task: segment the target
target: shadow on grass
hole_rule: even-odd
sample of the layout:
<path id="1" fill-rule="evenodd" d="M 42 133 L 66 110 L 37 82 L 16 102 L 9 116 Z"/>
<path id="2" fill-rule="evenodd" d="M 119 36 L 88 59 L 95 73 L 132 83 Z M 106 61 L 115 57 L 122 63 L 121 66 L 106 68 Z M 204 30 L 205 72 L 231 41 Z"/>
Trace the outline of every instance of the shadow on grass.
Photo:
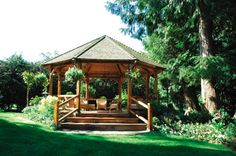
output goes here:
<path id="1" fill-rule="evenodd" d="M 0 119 L 0 155 L 69 155 L 108 156 L 134 155 L 137 156 L 165 156 L 185 156 L 189 155 L 193 156 L 197 155 L 206 156 L 233 156 L 235 154 L 224 147 L 220 145 L 215 145 L 197 141 L 185 139 L 171 138 L 151 133 L 151 134 L 132 136 L 113 136 L 91 135 L 69 134 L 54 132 L 43 128 L 35 124 L 15 123 Z"/>

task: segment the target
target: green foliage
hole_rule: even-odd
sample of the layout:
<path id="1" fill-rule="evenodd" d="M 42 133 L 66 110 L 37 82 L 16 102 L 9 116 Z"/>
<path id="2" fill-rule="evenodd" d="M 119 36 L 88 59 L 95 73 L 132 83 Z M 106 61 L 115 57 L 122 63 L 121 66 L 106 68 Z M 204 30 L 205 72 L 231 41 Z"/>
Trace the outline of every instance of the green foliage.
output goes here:
<path id="1" fill-rule="evenodd" d="M 42 85 L 44 87 L 44 91 L 47 91 L 47 86 L 49 85 L 49 81 L 46 75 L 42 73 L 37 73 L 35 76 L 35 80 L 37 84 L 38 85 Z"/>
<path id="2" fill-rule="evenodd" d="M 236 3 L 232 0 L 225 1 L 221 0 L 217 1 L 203 1 L 206 5 L 210 12 L 210 17 L 212 22 L 211 29 L 214 31 L 212 35 L 214 43 L 213 56 L 204 58 L 199 56 L 200 52 L 199 41 L 199 18 L 200 12 L 199 7 L 200 1 L 188 0 L 178 1 L 168 0 L 164 1 L 158 0 L 154 1 L 146 0 L 131 1 L 121 0 L 108 1 L 106 6 L 109 12 L 120 17 L 127 27 L 122 29 L 123 32 L 128 34 L 133 37 L 142 40 L 150 57 L 160 64 L 165 64 L 166 69 L 164 73 L 160 74 L 159 77 L 162 87 L 159 86 L 160 102 L 167 102 L 179 107 L 180 110 L 184 102 L 186 106 L 184 91 L 190 87 L 192 89 L 193 95 L 192 99 L 196 98 L 200 92 L 200 78 L 205 78 L 211 80 L 218 94 L 221 105 L 225 107 L 228 110 L 235 110 L 236 92 L 236 79 L 235 81 L 236 61 L 235 32 L 236 16 L 235 11 L 236 7 Z"/>
<path id="3" fill-rule="evenodd" d="M 74 95 L 73 92 L 69 91 L 65 93 L 67 94 L 65 95 Z"/>
<path id="4" fill-rule="evenodd" d="M 18 111 L 21 111 L 25 106 L 26 100 L 21 96 L 25 96 L 26 90 L 24 86 L 24 82 L 21 76 L 22 72 L 28 69 L 31 64 L 24 60 L 22 56 L 15 54 L 4 60 L 0 60 L 0 97 L 1 95 L 0 103 L 0 107 L 6 111 L 10 111 L 11 107 L 10 105 L 14 103 L 18 105 L 17 106 Z"/>
<path id="5" fill-rule="evenodd" d="M 34 73 L 26 71 L 25 70 L 22 74 L 23 79 L 26 85 L 30 88 L 36 83 L 35 78 L 35 77 Z"/>
<path id="6" fill-rule="evenodd" d="M 81 70 L 76 67 L 72 67 L 74 68 L 70 68 L 66 71 L 65 76 L 65 80 L 71 82 L 76 82 L 78 80 L 82 80 L 84 78 L 84 74 L 82 70 Z"/>
<path id="7" fill-rule="evenodd" d="M 29 102 L 29 103 L 31 106 L 38 105 L 39 105 L 41 100 L 42 100 L 42 97 L 36 96 L 34 97 L 32 97 Z"/>
<path id="8" fill-rule="evenodd" d="M 96 95 L 96 90 L 93 86 L 89 85 L 89 97 L 95 97 Z M 85 97 L 86 91 L 86 84 L 84 83 L 82 83 L 81 89 L 81 93 L 82 97 Z"/>
<path id="9" fill-rule="evenodd" d="M 90 84 L 90 86 L 92 86 L 96 92 L 93 97 L 95 98 L 99 98 L 100 96 L 104 96 L 108 98 L 108 99 L 112 99 L 117 95 L 117 91 L 118 85 L 117 81 L 109 79 L 93 79 Z"/>
<path id="10" fill-rule="evenodd" d="M 134 81 L 134 80 L 138 80 L 141 79 L 141 73 L 139 69 L 132 69 L 134 70 L 130 70 L 127 74 L 128 78 Z"/>
<path id="11" fill-rule="evenodd" d="M 236 135 L 235 131 L 236 125 L 232 123 L 230 124 L 225 128 L 223 128 L 219 129 L 212 125 L 213 124 L 207 123 L 203 124 L 199 123 L 189 123 L 185 124 L 181 123 L 181 121 L 173 123 L 170 125 L 162 123 L 156 118 L 154 118 L 154 126 L 159 133 L 163 134 L 167 134 L 178 135 L 196 139 L 198 140 L 202 140 L 207 141 L 213 143 L 226 143 L 232 141 L 232 140 Z"/>
<path id="12" fill-rule="evenodd" d="M 37 85 L 41 86 L 40 85 L 44 87 L 44 91 L 47 91 L 47 87 L 49 84 L 48 80 L 45 74 L 41 73 L 34 74 L 33 72 L 24 71 L 22 74 L 23 79 L 25 83 L 27 86 L 27 106 L 29 103 L 29 93 L 33 86 Z"/>
<path id="13" fill-rule="evenodd" d="M 26 107 L 23 111 L 26 116 L 30 119 L 43 124 L 49 127 L 52 127 L 53 125 L 53 118 L 54 104 L 57 100 L 57 97 L 47 96 L 49 97 L 43 98 L 41 99 L 39 103 L 31 106 Z M 36 101 L 40 98 L 36 98 L 35 101 Z"/>

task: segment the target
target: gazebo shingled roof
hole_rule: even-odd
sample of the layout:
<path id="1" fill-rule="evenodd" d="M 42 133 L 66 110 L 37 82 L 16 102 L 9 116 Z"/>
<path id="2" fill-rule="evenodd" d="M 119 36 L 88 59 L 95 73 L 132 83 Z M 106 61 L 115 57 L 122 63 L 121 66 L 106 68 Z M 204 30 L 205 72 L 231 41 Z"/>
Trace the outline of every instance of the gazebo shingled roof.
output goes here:
<path id="1" fill-rule="evenodd" d="M 127 62 L 133 62 L 138 61 L 147 65 L 150 66 L 158 68 L 159 70 L 163 70 L 164 68 L 150 59 L 144 54 L 136 51 L 120 42 L 108 36 L 104 35 L 105 36 L 100 37 L 80 46 L 62 54 L 42 64 L 45 66 L 59 64 L 68 63 L 75 59 L 79 61 L 84 61 L 111 62 L 120 62 L 118 61 Z"/>

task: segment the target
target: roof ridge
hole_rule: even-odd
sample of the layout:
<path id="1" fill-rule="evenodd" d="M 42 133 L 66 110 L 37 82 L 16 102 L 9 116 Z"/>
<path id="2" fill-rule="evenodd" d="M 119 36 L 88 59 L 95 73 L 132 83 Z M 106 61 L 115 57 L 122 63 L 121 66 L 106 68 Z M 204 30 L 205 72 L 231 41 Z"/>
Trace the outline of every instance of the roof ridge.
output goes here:
<path id="1" fill-rule="evenodd" d="M 148 57 L 145 53 L 142 53 L 137 51 L 123 43 L 113 38 L 108 36 L 112 41 L 113 39 L 113 42 L 117 42 L 119 44 L 123 44 L 121 45 L 129 49 L 134 53 L 136 54 L 134 55 L 134 54 L 130 53 L 130 51 L 128 51 L 122 47 L 120 46 L 118 47 L 120 47 L 133 57 L 134 59 L 142 61 L 143 60 L 141 60 L 136 56 L 135 55 L 144 56 L 148 58 L 150 62 L 157 64 L 159 67 L 164 68 L 164 67 L 160 65 L 153 60 L 149 58 Z"/>
<path id="2" fill-rule="evenodd" d="M 110 38 L 115 44 L 119 43 L 117 44 L 121 44 L 126 47 L 131 49 L 133 51 L 137 52 L 138 54 L 138 52 L 126 45 L 113 38 L 109 36 L 106 37 Z M 137 59 L 134 55 L 131 54 L 127 51 L 125 50 L 127 49 L 125 49 L 119 45 L 118 46 L 129 54 L 129 56 L 130 54 L 132 58 Z"/>
<path id="3" fill-rule="evenodd" d="M 82 55 L 82 54 L 84 54 L 84 53 L 93 47 L 107 36 L 105 35 L 102 36 L 91 41 L 92 42 L 92 41 L 96 41 L 96 42 L 86 48 L 84 50 L 82 50 L 82 52 L 72 58 L 76 58 Z M 77 49 L 77 48 L 74 48 Z M 96 40 L 97 40 L 97 41 Z M 90 42 L 89 42 L 90 43 Z"/>
<path id="4" fill-rule="evenodd" d="M 95 41 L 95 40 L 99 40 L 97 39 L 101 38 L 105 36 L 104 34 L 103 36 L 90 41 L 83 44 L 77 47 L 63 53 L 58 55 L 58 56 L 52 58 L 44 62 L 43 64 L 45 64 L 50 61 L 59 57 L 72 51 L 83 46 L 85 46 L 85 45 Z M 97 42 L 96 41 L 96 43 L 97 43 Z"/>

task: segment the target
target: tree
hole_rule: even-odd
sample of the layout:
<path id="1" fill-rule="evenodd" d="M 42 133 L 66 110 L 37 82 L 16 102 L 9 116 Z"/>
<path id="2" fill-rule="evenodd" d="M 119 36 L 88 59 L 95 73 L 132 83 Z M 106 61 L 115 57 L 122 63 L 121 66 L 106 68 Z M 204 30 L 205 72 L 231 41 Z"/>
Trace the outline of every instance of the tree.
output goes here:
<path id="1" fill-rule="evenodd" d="M 199 22 L 199 28 L 200 48 L 200 52 L 203 58 L 204 57 L 208 57 L 213 55 L 214 54 L 213 50 L 212 27 L 212 22 L 210 18 L 210 10 L 209 1 L 207 5 L 207 1 L 203 0 L 199 0 L 199 5 L 198 5 L 200 13 Z M 212 80 L 205 79 L 201 79 L 201 89 L 202 99 L 206 109 L 211 113 L 214 113 L 219 107 L 217 100 L 216 90 L 215 89 L 211 81 Z"/>
<path id="2" fill-rule="evenodd" d="M 190 107 L 195 110 L 200 110 L 200 106 L 198 104 L 195 83 L 190 82 L 183 74 L 189 67 L 195 65 L 189 60 L 193 56 L 198 55 L 197 47 L 198 39 L 197 41 L 198 34 L 195 26 L 197 13 L 193 8 L 195 8 L 189 3 L 178 4 L 175 0 L 170 3 L 167 1 L 149 1 L 145 0 L 133 1 L 127 1 L 119 0 L 112 3 L 108 3 L 107 7 L 109 11 L 117 15 L 121 16 L 122 21 L 127 24 L 127 28 L 122 31 L 129 34 L 133 37 L 143 40 L 146 48 L 150 57 L 167 67 L 165 73 L 161 74 L 160 78 L 166 81 L 170 81 L 170 86 L 169 91 L 173 101 L 177 96 L 181 102 L 183 96 L 187 107 Z M 191 90 L 192 94 L 188 94 Z"/>
<path id="3" fill-rule="evenodd" d="M 29 68 L 29 63 L 25 60 L 24 60 L 22 56 L 15 54 L 4 60 L 0 60 L 0 91 L 2 98 L 1 97 L 0 107 L 7 111 L 11 109 L 12 105 L 15 104 L 17 105 L 17 110 L 19 111 L 24 108 L 25 104 L 25 100 L 21 97 L 24 96 L 25 90 L 23 83 L 24 83 L 21 74 L 24 70 L 28 70 Z"/>
<path id="4" fill-rule="evenodd" d="M 222 1 L 194 0 L 139 0 L 135 1 L 129 0 L 115 0 L 112 2 L 107 2 L 107 9 L 112 13 L 120 16 L 122 21 L 128 26 L 122 29 L 123 32 L 146 42 L 145 45 L 152 57 L 158 59 L 160 63 L 167 64 L 167 72 L 170 74 L 166 74 L 175 86 L 180 86 L 170 90 L 178 90 L 178 92 L 183 92 L 183 97 L 190 97 L 193 95 L 185 94 L 191 92 L 195 96 L 196 94 L 194 90 L 198 89 L 198 83 L 201 77 L 204 96 L 203 101 L 207 110 L 212 113 L 219 107 L 219 103 L 217 103 L 217 99 L 232 99 L 229 95 L 218 97 L 216 95 L 225 94 L 221 91 L 229 82 L 233 82 L 235 70 L 229 58 L 233 56 L 233 51 L 226 47 L 232 47 L 233 40 L 235 40 L 235 13 L 235 1 L 231 0 Z M 236 90 L 229 86 L 232 93 Z M 197 57 L 200 53 L 204 55 L 204 57 Z M 222 72 L 221 74 L 216 76 L 218 72 Z M 179 78 L 180 83 L 176 82 Z M 228 80 L 222 83 L 222 80 L 227 80 Z M 187 53 L 187 57 L 183 58 Z M 183 61 L 178 60 L 179 58 Z M 178 64 L 180 63 L 185 65 Z"/>
<path id="5" fill-rule="evenodd" d="M 26 104 L 27 107 L 29 104 L 29 93 L 33 86 L 36 82 L 34 73 L 26 71 L 25 70 L 22 74 L 23 79 L 25 83 L 27 86 L 27 91 L 26 98 L 27 104 L 26 102 L 27 106 Z"/>

